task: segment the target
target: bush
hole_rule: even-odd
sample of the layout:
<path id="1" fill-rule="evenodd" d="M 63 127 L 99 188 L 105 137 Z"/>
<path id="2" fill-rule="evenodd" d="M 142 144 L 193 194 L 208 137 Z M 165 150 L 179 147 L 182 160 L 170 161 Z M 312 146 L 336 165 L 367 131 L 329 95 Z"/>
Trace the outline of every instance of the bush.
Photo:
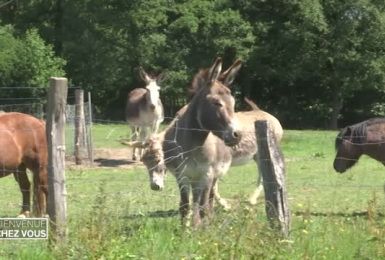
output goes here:
<path id="1" fill-rule="evenodd" d="M 30 29 L 25 34 L 20 37 L 16 37 L 14 30 L 11 26 L 0 26 L 0 87 L 15 87 L 19 86 L 40 87 L 47 86 L 48 79 L 53 76 L 61 77 L 65 75 L 64 69 L 65 60 L 59 57 L 56 57 L 51 45 L 46 44 L 42 38 L 39 35 L 37 29 Z"/>

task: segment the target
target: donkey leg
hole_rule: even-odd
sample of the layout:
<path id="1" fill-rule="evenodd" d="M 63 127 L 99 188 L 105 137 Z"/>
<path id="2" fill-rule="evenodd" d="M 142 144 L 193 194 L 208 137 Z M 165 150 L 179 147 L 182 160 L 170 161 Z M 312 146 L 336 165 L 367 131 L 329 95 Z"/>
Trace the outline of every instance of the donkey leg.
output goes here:
<path id="1" fill-rule="evenodd" d="M 140 140 L 142 143 L 143 144 L 147 139 L 148 141 L 149 135 L 148 137 L 149 133 L 149 129 L 148 128 L 150 127 L 141 127 L 140 131 L 140 135 L 139 136 Z M 143 155 L 144 151 L 145 150 L 141 147 L 139 147 L 139 156 L 140 158 L 138 159 L 141 159 Z"/>
<path id="2" fill-rule="evenodd" d="M 201 193 L 200 195 L 199 208 L 199 215 L 201 219 L 201 220 L 207 217 L 208 219 L 211 215 L 210 202 L 210 196 L 213 196 L 213 192 L 212 190 L 214 183 L 213 184 L 214 180 L 212 177 L 207 177 L 201 182 L 198 189 Z"/>
<path id="3" fill-rule="evenodd" d="M 193 216 L 192 215 L 193 220 L 193 224 L 192 222 L 193 227 L 196 227 L 200 225 L 201 223 L 201 208 L 200 208 L 202 197 L 203 189 L 204 188 L 199 185 L 196 185 L 196 183 L 192 185 L 193 204 L 192 212 Z"/>
<path id="4" fill-rule="evenodd" d="M 214 186 L 213 187 L 212 192 L 213 190 L 213 195 L 215 199 L 218 203 L 218 204 L 222 206 L 225 211 L 232 209 L 231 208 L 230 202 L 229 204 L 228 201 L 220 196 L 218 185 L 218 181 L 216 181 Z"/>
<path id="5" fill-rule="evenodd" d="M 158 132 L 160 124 L 162 123 L 160 122 L 162 121 L 158 120 L 153 124 L 152 129 L 152 133 L 156 133 L 155 134 Z"/>
<path id="6" fill-rule="evenodd" d="M 218 192 L 217 188 L 218 190 L 217 178 L 214 178 L 210 189 L 209 196 L 209 209 L 208 207 L 209 212 L 209 216 L 212 216 L 214 212 L 214 204 L 215 192 Z"/>
<path id="7" fill-rule="evenodd" d="M 131 141 L 137 141 L 139 132 L 138 134 L 139 129 L 138 127 L 132 126 L 131 129 L 132 134 Z M 135 161 L 136 159 L 136 151 L 137 147 L 134 146 L 133 148 L 132 155 L 132 160 Z"/>
<path id="8" fill-rule="evenodd" d="M 261 174 L 259 173 L 258 172 L 257 183 L 257 187 L 254 192 L 250 195 L 249 199 L 249 203 L 252 205 L 256 205 L 257 203 L 257 201 L 263 189 L 262 178 Z"/>
<path id="9" fill-rule="evenodd" d="M 18 217 L 24 218 L 30 216 L 30 186 L 31 186 L 26 172 L 26 168 L 23 164 L 23 166 L 20 166 L 14 174 L 14 179 L 18 182 L 22 195 L 22 208 L 20 213 Z"/>
<path id="10" fill-rule="evenodd" d="M 190 207 L 189 203 L 189 199 L 190 185 L 186 180 L 180 179 L 179 181 L 178 179 L 178 183 L 180 194 L 180 201 L 179 210 L 181 217 L 181 221 L 183 226 L 188 226 L 190 225 L 189 218 Z"/>

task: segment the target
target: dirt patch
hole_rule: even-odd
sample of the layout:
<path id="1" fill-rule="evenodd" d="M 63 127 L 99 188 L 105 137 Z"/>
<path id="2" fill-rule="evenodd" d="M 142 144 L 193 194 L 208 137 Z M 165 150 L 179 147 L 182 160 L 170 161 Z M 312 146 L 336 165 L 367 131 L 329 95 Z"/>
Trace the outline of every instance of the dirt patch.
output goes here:
<path id="1" fill-rule="evenodd" d="M 92 166 L 90 164 L 86 158 L 82 164 L 83 165 L 76 165 L 74 157 L 67 157 L 66 160 L 67 165 L 71 167 L 71 168 L 76 167 L 74 168 L 80 167 L 112 167 L 125 168 L 129 168 L 143 164 L 139 161 L 135 161 L 131 160 L 132 156 L 132 148 L 98 148 L 94 150 L 94 162 Z"/>

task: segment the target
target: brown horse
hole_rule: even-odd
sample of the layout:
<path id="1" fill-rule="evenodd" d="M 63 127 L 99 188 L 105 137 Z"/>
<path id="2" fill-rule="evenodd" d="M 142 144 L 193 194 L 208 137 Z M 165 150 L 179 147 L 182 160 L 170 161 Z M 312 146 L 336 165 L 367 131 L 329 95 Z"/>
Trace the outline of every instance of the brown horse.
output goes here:
<path id="1" fill-rule="evenodd" d="M 6 176 L 12 173 L 19 185 L 22 195 L 22 208 L 20 216 L 28 217 L 30 213 L 30 183 L 27 176 L 26 170 L 29 169 L 33 175 L 34 197 L 34 212 L 36 216 L 41 216 L 46 213 L 46 201 L 48 192 L 47 179 L 47 159 L 48 161 L 46 135 L 44 122 L 30 115 L 20 113 L 13 112 L 9 113 L 4 113 L 0 115 L 0 129 L 1 133 L 0 142 L 0 177 Z"/>
<path id="2" fill-rule="evenodd" d="M 343 128 L 338 135 L 335 141 L 335 146 L 337 153 L 333 164 L 334 168 L 337 172 L 342 173 L 353 166 L 359 159 L 361 155 L 365 154 L 385 165 L 385 118 L 374 118 Z"/>
<path id="3" fill-rule="evenodd" d="M 160 86 L 157 84 L 162 80 L 162 75 L 155 77 L 150 76 L 140 67 L 139 72 L 142 79 L 146 84 L 146 88 L 136 88 L 129 92 L 127 100 L 126 111 L 126 120 L 131 127 L 132 133 L 133 133 L 132 140 L 139 140 L 143 142 L 153 133 L 157 132 L 160 124 L 164 119 L 164 112 L 162 103 L 159 96 Z M 136 150 L 134 147 L 132 159 L 136 160 Z M 139 149 L 140 157 L 142 153 L 142 149 Z"/>

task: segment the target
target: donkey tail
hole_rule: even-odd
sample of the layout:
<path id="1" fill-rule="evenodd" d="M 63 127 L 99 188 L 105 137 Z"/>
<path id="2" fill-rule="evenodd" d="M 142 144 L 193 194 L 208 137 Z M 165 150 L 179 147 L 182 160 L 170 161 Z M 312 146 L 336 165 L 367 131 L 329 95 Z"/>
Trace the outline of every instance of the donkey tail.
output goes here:
<path id="1" fill-rule="evenodd" d="M 261 110 L 254 102 L 246 97 L 244 97 L 244 101 L 253 109 L 251 110 Z"/>

